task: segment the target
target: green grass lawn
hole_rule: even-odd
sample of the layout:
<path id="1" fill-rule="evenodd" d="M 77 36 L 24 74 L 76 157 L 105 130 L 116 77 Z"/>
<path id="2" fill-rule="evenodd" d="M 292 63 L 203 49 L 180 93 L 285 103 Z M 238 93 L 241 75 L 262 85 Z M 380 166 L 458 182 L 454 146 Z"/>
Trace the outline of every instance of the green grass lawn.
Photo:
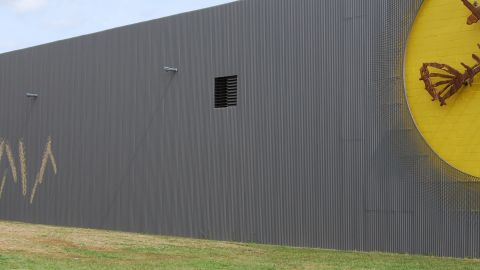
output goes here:
<path id="1" fill-rule="evenodd" d="M 285 247 L 200 240 L 95 230 L 56 227 L 8 222 L 0 222 L 0 269 L 321 269 L 433 269 L 437 270 L 468 269 L 480 269 L 480 260 L 469 260 L 375 253 L 343 252 L 327 250 Z"/>

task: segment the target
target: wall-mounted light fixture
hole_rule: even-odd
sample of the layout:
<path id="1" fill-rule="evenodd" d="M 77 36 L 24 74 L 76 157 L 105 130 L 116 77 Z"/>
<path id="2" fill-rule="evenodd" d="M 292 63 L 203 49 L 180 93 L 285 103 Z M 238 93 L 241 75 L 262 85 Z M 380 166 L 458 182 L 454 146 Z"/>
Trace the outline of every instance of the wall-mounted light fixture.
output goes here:
<path id="1" fill-rule="evenodd" d="M 168 72 L 172 72 L 176 73 L 178 72 L 178 68 L 168 67 L 166 66 L 162 69 L 164 69 L 164 71 Z"/>
<path id="2" fill-rule="evenodd" d="M 26 97 L 29 98 L 35 99 L 38 98 L 38 94 L 30 93 L 26 93 Z"/>

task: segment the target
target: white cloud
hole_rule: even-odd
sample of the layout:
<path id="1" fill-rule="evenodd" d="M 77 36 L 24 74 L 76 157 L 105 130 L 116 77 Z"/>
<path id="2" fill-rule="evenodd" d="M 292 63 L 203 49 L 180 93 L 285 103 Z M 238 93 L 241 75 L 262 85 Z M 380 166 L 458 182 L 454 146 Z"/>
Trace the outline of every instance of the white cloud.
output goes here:
<path id="1" fill-rule="evenodd" d="M 20 13 L 24 13 L 38 10 L 47 4 L 47 0 L 0 0 L 0 4 L 6 4 L 11 7 L 16 11 Z"/>

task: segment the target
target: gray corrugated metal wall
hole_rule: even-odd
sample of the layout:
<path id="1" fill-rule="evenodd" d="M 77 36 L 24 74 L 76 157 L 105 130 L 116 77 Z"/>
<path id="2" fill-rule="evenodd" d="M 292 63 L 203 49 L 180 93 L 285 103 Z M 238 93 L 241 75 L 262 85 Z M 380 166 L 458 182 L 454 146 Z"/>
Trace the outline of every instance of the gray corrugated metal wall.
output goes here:
<path id="1" fill-rule="evenodd" d="M 430 151 L 413 125 L 404 97 L 402 66 L 404 47 L 410 26 L 420 5 L 420 0 L 389 1 L 383 0 L 251 0 L 166 18 L 0 55 L 0 133 L 12 148 L 19 182 L 14 183 L 7 156 L 2 157 L 1 169 L 8 173 L 0 202 L 0 218 L 40 223 L 112 229 L 207 238 L 354 250 L 375 250 L 457 256 L 480 256 L 479 194 L 472 179 L 448 167 Z M 236 108 L 214 110 L 214 76 L 239 75 L 239 102 Z M 49 135 L 58 170 L 55 176 L 51 163 L 47 163 L 45 179 L 38 187 L 32 205 L 29 200 Z M 26 148 L 27 196 L 22 195 L 20 161 L 17 144 L 22 138 Z M 181 71 L 175 75 L 161 71 L 164 65 L 178 67 Z M 26 92 L 38 92 L 40 96 L 35 102 L 24 97 Z M 469 185 L 458 182 L 471 180 Z"/>

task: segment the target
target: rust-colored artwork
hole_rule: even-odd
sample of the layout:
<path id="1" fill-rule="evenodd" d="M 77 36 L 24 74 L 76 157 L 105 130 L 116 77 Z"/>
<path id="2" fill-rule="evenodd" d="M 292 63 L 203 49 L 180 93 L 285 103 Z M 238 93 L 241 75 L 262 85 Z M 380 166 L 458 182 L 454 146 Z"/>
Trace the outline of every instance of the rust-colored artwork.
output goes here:
<path id="1" fill-rule="evenodd" d="M 463 3 L 472 13 L 468 18 L 467 20 L 467 24 L 470 25 L 476 23 L 480 20 L 480 8 L 477 1 L 474 1 L 473 4 L 468 0 L 461 0 Z"/>
<path id="2" fill-rule="evenodd" d="M 460 64 L 466 69 L 463 73 L 446 64 L 434 63 L 424 63 L 420 69 L 421 76 L 420 79 L 424 82 L 426 91 L 433 97 L 432 101 L 438 100 L 440 102 L 440 106 L 446 105 L 446 100 L 455 94 L 464 86 L 471 85 L 475 76 L 480 72 L 480 59 L 477 55 L 473 54 L 472 57 L 476 62 L 474 66 L 469 66 L 463 63 Z"/>
<path id="3" fill-rule="evenodd" d="M 57 175 L 57 165 L 52 148 L 52 140 L 49 136 L 45 146 L 41 161 L 39 170 L 36 176 L 29 198 L 30 205 L 32 204 L 39 188 L 45 181 L 46 170 L 50 162 L 54 175 Z M 12 148 L 8 142 L 4 139 L 0 137 L 0 164 L 5 153 L 6 155 L 9 167 L 0 176 L 1 179 L 0 184 L 0 200 L 4 192 L 9 170 L 14 184 L 18 184 L 18 173 Z M 22 195 L 27 198 L 28 192 L 26 148 L 23 140 L 19 139 L 18 150 L 20 165 Z"/>

